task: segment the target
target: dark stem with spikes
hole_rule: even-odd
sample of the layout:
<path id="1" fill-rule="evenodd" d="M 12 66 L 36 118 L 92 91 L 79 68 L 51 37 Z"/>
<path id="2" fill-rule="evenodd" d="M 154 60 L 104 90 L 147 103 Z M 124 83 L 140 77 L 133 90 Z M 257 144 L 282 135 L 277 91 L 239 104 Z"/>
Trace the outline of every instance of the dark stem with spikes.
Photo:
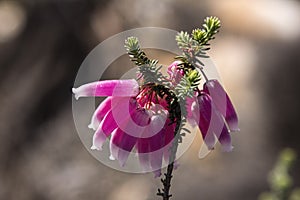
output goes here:
<path id="1" fill-rule="evenodd" d="M 165 173 L 164 174 L 164 178 L 161 179 L 162 185 L 163 183 L 163 187 L 162 189 L 158 189 L 157 195 L 162 197 L 163 199 L 164 200 L 169 200 L 172 195 L 171 193 L 170 195 L 171 181 L 173 177 L 174 163 L 176 156 L 178 145 L 182 139 L 180 133 L 179 135 L 179 131 L 181 124 L 181 117 L 179 118 L 177 118 L 176 123 L 175 133 L 174 131 L 175 138 L 173 144 L 170 150 L 171 152 L 169 162 L 170 162 L 167 168 L 167 172 Z"/>

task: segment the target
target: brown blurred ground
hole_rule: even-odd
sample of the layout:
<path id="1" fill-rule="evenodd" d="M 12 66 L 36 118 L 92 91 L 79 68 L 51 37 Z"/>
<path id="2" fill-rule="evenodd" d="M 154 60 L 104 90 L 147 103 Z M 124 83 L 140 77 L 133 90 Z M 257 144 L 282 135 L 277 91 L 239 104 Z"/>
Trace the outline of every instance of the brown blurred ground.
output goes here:
<path id="1" fill-rule="evenodd" d="M 180 168 L 176 171 L 172 189 L 175 200 L 209 199 L 220 200 L 234 199 L 253 200 L 263 191 L 268 188 L 266 179 L 267 173 L 274 163 L 278 152 L 284 147 L 292 147 L 300 153 L 299 109 L 300 43 L 300 1 L 268 0 L 242 0 L 182 1 L 126 0 L 122 1 L 86 0 L 9 0 L 0 2 L 0 137 L 0 199 L 44 199 L 69 200 L 84 199 L 125 200 L 158 199 L 155 194 L 159 180 L 154 180 L 152 174 L 142 175 L 126 174 L 107 168 L 89 155 L 77 136 L 72 117 L 71 102 L 71 89 L 78 69 L 85 56 L 98 44 L 110 36 L 128 29 L 146 26 L 157 26 L 179 30 L 191 30 L 200 25 L 205 16 L 215 15 L 221 18 L 223 27 L 221 32 L 212 44 L 211 56 L 218 67 L 226 87 L 239 113 L 241 132 L 234 135 L 234 152 L 227 154 L 214 152 L 204 160 L 199 160 L 197 156 L 199 141 L 180 159 Z M 300 185 L 300 165 L 298 160 L 294 171 L 295 185 Z M 114 66 L 106 76 L 115 78 L 120 69 Z"/>

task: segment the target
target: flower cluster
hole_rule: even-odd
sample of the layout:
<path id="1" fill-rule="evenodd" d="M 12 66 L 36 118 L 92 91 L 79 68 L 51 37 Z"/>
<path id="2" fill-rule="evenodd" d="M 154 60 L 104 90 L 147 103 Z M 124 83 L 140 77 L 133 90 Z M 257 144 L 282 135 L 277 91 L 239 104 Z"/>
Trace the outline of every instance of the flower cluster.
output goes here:
<path id="1" fill-rule="evenodd" d="M 101 150 L 104 142 L 110 136 L 110 147 L 111 159 L 117 159 L 122 167 L 124 165 L 131 151 L 135 147 L 139 156 L 139 160 L 141 165 L 145 171 L 154 171 L 156 176 L 161 176 L 160 169 L 162 165 L 162 159 L 164 158 L 166 162 L 169 162 L 169 151 L 171 143 L 174 137 L 175 125 L 171 123 L 168 114 L 168 109 L 169 103 L 167 99 L 167 94 L 161 96 L 160 91 L 156 91 L 158 86 L 154 84 L 148 84 L 140 87 L 135 79 L 129 80 L 121 80 L 99 81 L 83 85 L 78 88 L 72 88 L 76 98 L 87 96 L 108 96 L 98 107 L 92 117 L 89 128 L 94 129 L 93 144 L 91 149 Z"/>
<path id="2" fill-rule="evenodd" d="M 230 132 L 238 131 L 238 120 L 236 112 L 230 99 L 228 95 L 223 88 L 220 83 L 216 80 L 209 80 L 204 84 L 203 89 L 197 97 L 197 101 L 195 101 L 192 105 L 193 116 L 197 119 L 198 125 L 201 131 L 204 140 L 209 149 L 213 149 L 216 143 L 217 138 L 221 144 L 224 151 L 231 151 L 232 149 Z"/>
<path id="3" fill-rule="evenodd" d="M 222 146 L 223 151 L 228 152 L 232 150 L 231 139 L 230 132 L 234 132 L 239 131 L 238 124 L 238 119 L 237 114 L 230 99 L 228 95 L 218 80 L 213 79 L 211 80 L 207 80 L 203 85 L 203 89 L 195 91 L 193 97 L 187 97 L 185 102 L 187 109 L 186 117 L 192 126 L 198 125 L 205 143 L 211 151 L 214 147 L 218 138 Z M 170 76 L 173 84 L 177 85 L 185 73 L 183 71 L 179 66 L 181 63 L 177 61 L 168 67 L 168 73 Z"/>
<path id="4" fill-rule="evenodd" d="M 97 108 L 92 117 L 89 127 L 95 131 L 93 138 L 93 144 L 91 149 L 101 150 L 104 142 L 110 137 L 110 145 L 111 159 L 117 159 L 122 167 L 124 165 L 131 151 L 135 147 L 139 156 L 139 160 L 141 165 L 145 171 L 154 171 L 156 176 L 160 176 L 160 170 L 163 158 L 169 163 L 170 150 L 171 142 L 174 138 L 175 125 L 169 118 L 169 102 L 167 94 L 161 95 L 158 89 L 159 85 L 153 84 L 148 84 L 139 86 L 137 80 L 132 79 L 128 80 L 111 80 L 92 82 L 73 89 L 76 98 L 87 96 L 108 96 Z M 190 122 L 194 121 L 198 124 L 204 140 L 209 149 L 213 149 L 217 138 L 223 147 L 224 151 L 230 151 L 232 148 L 229 131 L 237 131 L 237 115 L 227 94 L 223 88 L 217 80 L 209 80 L 204 85 L 202 90 L 195 93 L 196 97 L 187 99 L 188 112 L 187 117 Z M 181 63 L 176 61 L 168 67 L 169 80 L 172 80 L 173 86 L 177 85 L 184 74 L 177 66 Z"/>
<path id="5" fill-rule="evenodd" d="M 162 181 L 167 188 L 170 181 L 176 155 L 177 147 L 183 136 L 180 131 L 184 129 L 185 122 L 190 122 L 192 126 L 198 126 L 201 132 L 202 137 L 209 150 L 213 149 L 218 140 L 224 151 L 232 151 L 231 137 L 230 133 L 239 130 L 237 114 L 228 95 L 220 83 L 216 80 L 209 80 L 203 71 L 203 64 L 199 58 L 207 56 L 208 42 L 212 40 L 220 27 L 220 21 L 214 17 L 205 19 L 204 29 L 197 29 L 192 32 L 192 36 L 185 32 L 180 32 L 176 38 L 179 48 L 183 51 L 182 55 L 176 57 L 177 61 L 173 62 L 167 69 L 168 77 L 164 76 L 157 60 L 150 60 L 140 47 L 137 38 L 131 37 L 125 41 L 125 47 L 131 59 L 138 67 L 137 79 L 121 80 L 107 80 L 88 83 L 72 90 L 76 98 L 92 96 L 103 96 L 107 97 L 98 107 L 92 117 L 89 127 L 95 131 L 91 149 L 101 150 L 105 141 L 109 139 L 110 156 L 112 160 L 117 159 L 122 167 L 124 166 L 131 152 L 136 151 L 141 167 L 146 171 L 153 171 L 157 177 L 161 175 L 161 169 L 163 160 L 171 166 Z M 201 73 L 205 78 L 205 82 L 200 90 Z M 163 195 L 160 191 L 158 195 Z"/>

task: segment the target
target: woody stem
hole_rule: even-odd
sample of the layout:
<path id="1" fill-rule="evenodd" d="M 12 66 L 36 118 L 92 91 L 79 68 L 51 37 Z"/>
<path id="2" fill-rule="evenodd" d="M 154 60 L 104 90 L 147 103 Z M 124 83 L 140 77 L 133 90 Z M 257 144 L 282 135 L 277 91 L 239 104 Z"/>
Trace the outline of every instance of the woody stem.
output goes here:
<path id="1" fill-rule="evenodd" d="M 161 181 L 163 183 L 163 187 L 162 190 L 158 189 L 158 191 L 157 195 L 162 197 L 163 199 L 164 200 L 169 200 L 172 195 L 171 193 L 170 195 L 171 182 L 173 175 L 172 175 L 174 167 L 174 163 L 176 156 L 176 154 L 180 138 L 180 134 L 176 134 L 179 132 L 180 124 L 180 120 L 177 120 L 176 126 L 174 134 L 175 136 L 173 144 L 170 150 L 171 152 L 169 164 L 167 168 L 167 172 L 164 174 L 165 178 L 162 178 Z"/>

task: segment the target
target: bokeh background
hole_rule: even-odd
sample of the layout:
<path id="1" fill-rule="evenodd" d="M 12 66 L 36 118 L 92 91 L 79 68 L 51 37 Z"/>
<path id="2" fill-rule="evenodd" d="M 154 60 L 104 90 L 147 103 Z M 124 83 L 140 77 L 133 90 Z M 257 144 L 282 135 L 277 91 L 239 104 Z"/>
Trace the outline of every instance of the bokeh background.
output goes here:
<path id="1" fill-rule="evenodd" d="M 155 26 L 173 29 L 190 31 L 200 25 L 206 16 L 215 15 L 222 20 L 222 29 L 213 42 L 210 54 L 220 72 L 223 82 L 239 113 L 241 132 L 233 134 L 234 149 L 232 153 L 222 153 L 216 150 L 203 160 L 199 160 L 197 156 L 200 142 L 196 141 L 190 149 L 179 161 L 181 165 L 174 175 L 172 190 L 175 200 L 211 199 L 216 200 L 250 200 L 257 199 L 260 193 L 269 189 L 267 177 L 274 164 L 281 149 L 288 146 L 300 153 L 299 110 L 300 45 L 300 0 L 167 0 L 161 1 L 151 0 L 7 0 L 0 2 L 0 190 L 0 199 L 23 200 L 85 200 L 146 200 L 159 199 L 155 195 L 159 180 L 153 178 L 153 174 L 140 175 L 126 174 L 106 167 L 92 157 L 82 144 L 76 132 L 72 116 L 71 102 L 72 98 L 71 90 L 77 71 L 85 57 L 97 44 L 115 34 L 128 29 L 147 26 Z M 297 160 L 292 173 L 295 187 L 300 185 L 300 164 Z M 121 76 L 120 70 L 128 71 L 128 67 L 119 66 L 108 71 L 105 78 Z M 151 56 L 162 56 L 157 52 L 152 52 Z"/>

